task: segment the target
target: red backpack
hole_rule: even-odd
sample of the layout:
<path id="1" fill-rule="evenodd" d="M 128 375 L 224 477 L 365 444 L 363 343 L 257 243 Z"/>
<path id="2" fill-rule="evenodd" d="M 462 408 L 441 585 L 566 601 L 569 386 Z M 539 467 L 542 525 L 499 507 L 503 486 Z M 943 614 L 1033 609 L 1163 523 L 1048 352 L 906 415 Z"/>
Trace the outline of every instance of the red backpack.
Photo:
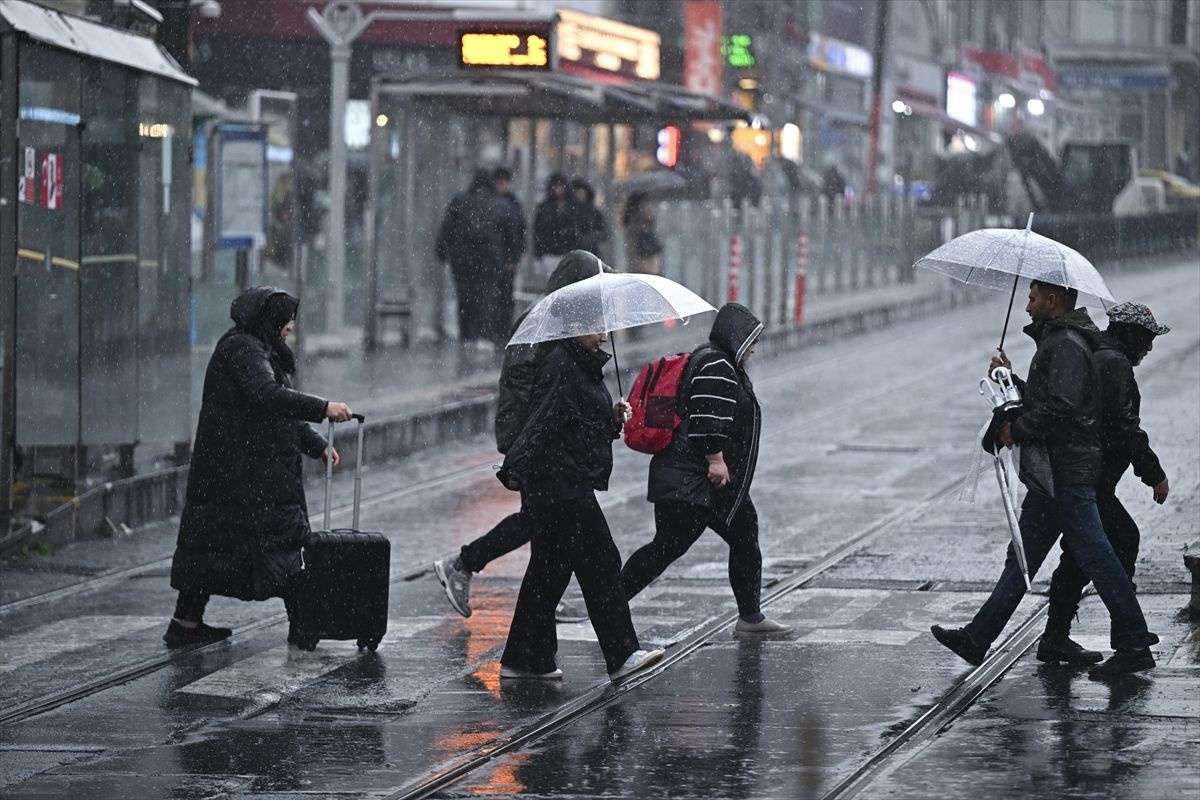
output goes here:
<path id="1" fill-rule="evenodd" d="M 691 353 L 682 353 L 658 359 L 643 366 L 631 388 L 629 401 L 632 408 L 631 418 L 624 425 L 624 441 L 631 449 L 648 454 L 655 454 L 667 448 L 671 442 L 674 430 L 681 422 L 678 405 L 683 379 Z"/>

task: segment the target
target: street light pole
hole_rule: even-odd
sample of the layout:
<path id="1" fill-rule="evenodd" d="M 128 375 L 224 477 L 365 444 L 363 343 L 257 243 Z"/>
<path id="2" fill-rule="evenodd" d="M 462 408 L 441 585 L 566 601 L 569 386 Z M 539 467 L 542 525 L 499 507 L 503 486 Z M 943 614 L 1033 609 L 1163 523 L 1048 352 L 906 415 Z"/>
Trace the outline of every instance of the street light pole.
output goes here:
<path id="1" fill-rule="evenodd" d="M 330 203 L 326 252 L 327 284 L 328 290 L 327 301 L 326 330 L 339 333 L 344 325 L 346 243 L 345 238 L 346 150 L 344 128 L 349 86 L 349 63 L 352 44 L 370 23 L 354 0 L 334 0 L 319 13 L 310 7 L 305 15 L 330 46 L 331 69 L 330 86 L 330 134 L 328 188 Z"/>

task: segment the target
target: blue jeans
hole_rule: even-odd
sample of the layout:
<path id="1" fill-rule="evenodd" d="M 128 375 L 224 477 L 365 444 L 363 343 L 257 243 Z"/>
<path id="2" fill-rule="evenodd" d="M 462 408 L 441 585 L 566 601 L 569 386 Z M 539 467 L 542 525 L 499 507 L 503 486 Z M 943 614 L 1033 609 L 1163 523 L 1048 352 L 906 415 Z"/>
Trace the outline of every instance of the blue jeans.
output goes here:
<path id="1" fill-rule="evenodd" d="M 1097 510 L 1095 489 L 1090 486 L 1069 486 L 1060 488 L 1057 497 L 1053 498 L 1031 490 L 1023 501 L 1019 523 L 1031 575 L 1035 574 L 1061 533 L 1078 566 L 1093 583 L 1111 618 L 1111 644 L 1114 650 L 1134 649 L 1148 646 L 1157 640 L 1150 634 L 1129 578 L 1115 554 L 1106 536 Z M 989 598 L 965 629 L 977 645 L 987 647 L 998 637 L 1018 606 L 1026 590 L 1020 567 L 1010 542 L 1003 571 Z"/>

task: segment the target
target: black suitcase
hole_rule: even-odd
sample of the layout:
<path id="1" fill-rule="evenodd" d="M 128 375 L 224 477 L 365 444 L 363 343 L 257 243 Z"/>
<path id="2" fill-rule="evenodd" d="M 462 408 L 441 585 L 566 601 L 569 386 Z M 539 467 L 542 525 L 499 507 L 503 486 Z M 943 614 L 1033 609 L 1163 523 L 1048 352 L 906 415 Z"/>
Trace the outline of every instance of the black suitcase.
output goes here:
<path id="1" fill-rule="evenodd" d="M 332 462 L 326 468 L 324 530 L 308 533 L 303 548 L 304 569 L 297 607 L 298 625 L 297 645 L 304 650 L 313 650 L 321 639 L 355 640 L 359 649 L 376 650 L 386 631 L 390 574 L 390 542 L 382 533 L 358 531 L 363 453 L 363 416 L 356 414 L 353 418 L 358 422 L 352 529 L 330 529 Z M 328 442 L 333 447 L 333 423 L 329 423 Z"/>

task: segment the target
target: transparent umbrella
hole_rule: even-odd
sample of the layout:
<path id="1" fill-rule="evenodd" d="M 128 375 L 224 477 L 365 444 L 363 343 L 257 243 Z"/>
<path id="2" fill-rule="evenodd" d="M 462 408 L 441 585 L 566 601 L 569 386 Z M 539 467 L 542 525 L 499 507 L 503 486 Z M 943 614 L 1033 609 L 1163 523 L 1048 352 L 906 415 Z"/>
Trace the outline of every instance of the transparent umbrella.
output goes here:
<path id="1" fill-rule="evenodd" d="M 1025 229 L 981 229 L 964 234 L 937 248 L 917 261 L 913 266 L 941 273 L 967 284 L 1002 290 L 1012 289 L 1000 344 L 1002 350 L 1019 279 L 1024 278 L 1077 289 L 1081 303 L 1108 308 L 1116 302 L 1095 267 L 1082 255 L 1068 246 L 1031 231 L 1034 214 L 1030 214 Z"/>
<path id="2" fill-rule="evenodd" d="M 655 275 L 599 272 L 594 276 L 559 289 L 541 299 L 529 312 L 510 340 L 508 346 L 549 341 L 594 333 L 607 332 L 675 319 L 686 319 L 698 314 L 717 310 L 713 306 L 684 286 L 669 279 Z M 623 398 L 619 367 L 617 363 L 618 387 Z M 615 342 L 612 350 L 616 358 Z"/>

